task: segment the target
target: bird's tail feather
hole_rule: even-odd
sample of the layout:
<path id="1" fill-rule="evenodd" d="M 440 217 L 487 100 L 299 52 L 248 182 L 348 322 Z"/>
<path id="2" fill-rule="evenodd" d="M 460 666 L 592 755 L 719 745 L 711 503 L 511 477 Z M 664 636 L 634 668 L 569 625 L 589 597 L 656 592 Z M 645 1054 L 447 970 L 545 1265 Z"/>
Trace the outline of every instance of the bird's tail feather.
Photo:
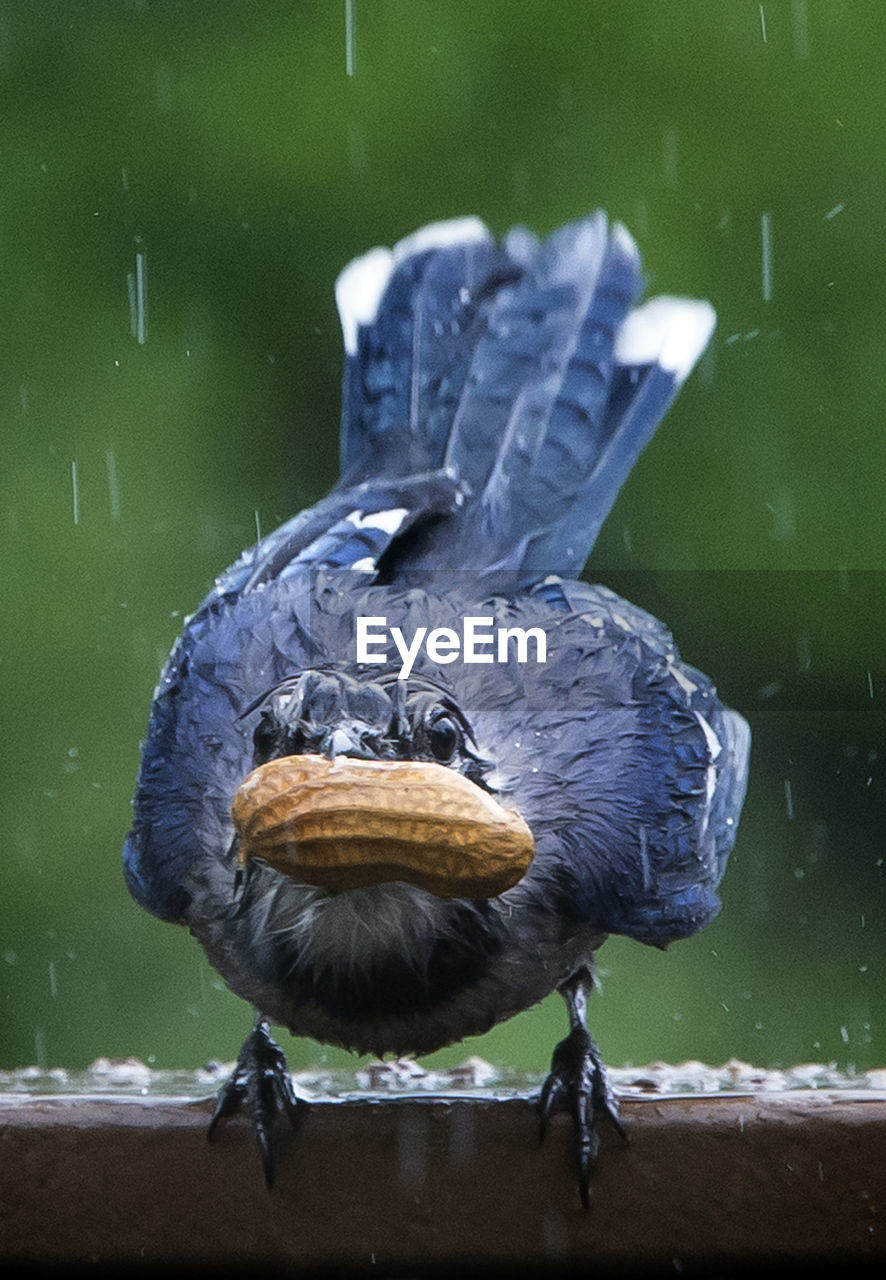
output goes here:
<path id="1" fill-rule="evenodd" d="M 346 348 L 341 439 L 341 474 L 344 487 L 377 476 L 388 478 L 440 468 L 478 334 L 482 330 L 488 305 L 520 270 L 477 218 L 462 218 L 429 225 L 390 248 L 376 248 L 347 265 L 336 282 L 336 295 Z"/>
<path id="2" fill-rule="evenodd" d="M 629 232 L 599 212 L 561 228 L 540 245 L 526 230 L 513 229 L 497 247 L 483 224 L 471 217 L 432 225 L 389 250 L 375 249 L 346 268 L 336 285 L 347 353 L 342 434 L 342 484 L 445 468 L 468 495 L 459 511 L 404 546 L 396 576 L 446 567 L 490 574 L 506 569 L 528 577 L 547 572 L 578 575 L 626 476 L 707 343 L 714 326 L 714 311 L 707 302 L 661 297 L 631 310 L 641 287 L 641 259 Z"/>

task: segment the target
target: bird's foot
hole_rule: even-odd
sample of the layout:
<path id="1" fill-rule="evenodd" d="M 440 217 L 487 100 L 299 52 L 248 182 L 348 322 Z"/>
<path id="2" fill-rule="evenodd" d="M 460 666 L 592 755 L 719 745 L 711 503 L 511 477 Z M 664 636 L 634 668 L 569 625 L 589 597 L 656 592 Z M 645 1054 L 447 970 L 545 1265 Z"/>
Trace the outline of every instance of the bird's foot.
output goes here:
<path id="1" fill-rule="evenodd" d="M 588 1182 L 596 1161 L 599 1149 L 599 1137 L 596 1125 L 598 1117 L 606 1117 L 626 1142 L 627 1136 L 619 1120 L 617 1102 L 608 1082 L 602 1060 L 593 1039 L 584 1027 L 576 1026 L 556 1047 L 552 1057 L 551 1070 L 544 1084 L 539 1098 L 540 1124 L 540 1141 L 544 1136 L 549 1118 L 555 1111 L 566 1110 L 572 1115 L 579 1156 L 579 1192 L 585 1209 L 589 1206 Z"/>
<path id="2" fill-rule="evenodd" d="M 274 1128 L 278 1111 L 285 1108 L 291 1121 L 295 1123 L 296 1109 L 303 1105 L 296 1097 L 288 1071 L 284 1053 L 270 1035 L 266 1022 L 258 1019 L 239 1053 L 234 1071 L 220 1090 L 206 1137 L 211 1140 L 218 1123 L 245 1107 L 250 1117 L 259 1148 L 266 1184 L 269 1190 L 273 1185 L 275 1169 Z"/>

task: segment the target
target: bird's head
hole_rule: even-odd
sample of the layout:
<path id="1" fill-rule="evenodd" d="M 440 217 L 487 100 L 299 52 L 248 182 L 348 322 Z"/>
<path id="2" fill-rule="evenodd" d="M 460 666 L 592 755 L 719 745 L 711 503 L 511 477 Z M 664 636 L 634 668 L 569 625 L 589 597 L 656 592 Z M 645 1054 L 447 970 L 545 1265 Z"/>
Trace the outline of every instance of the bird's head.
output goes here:
<path id="1" fill-rule="evenodd" d="M 489 783 L 495 766 L 479 752 L 469 721 L 450 692 L 424 676 L 402 681 L 393 675 L 366 682 L 336 669 L 309 670 L 276 686 L 249 709 L 261 715 L 253 736 L 253 769 L 236 793 L 233 807 L 239 863 L 245 869 L 255 857 L 296 879 L 336 891 L 399 880 L 415 884 L 443 897 L 487 897 L 502 892 L 522 877 L 533 854 L 532 836 L 521 817 L 498 802 Z"/>
<path id="2" fill-rule="evenodd" d="M 489 791 L 486 779 L 493 764 L 479 754 L 470 722 L 448 690 L 422 677 L 402 681 L 393 676 L 366 683 L 336 670 L 309 670 L 274 687 L 259 703 L 260 719 L 253 736 L 253 763 L 256 768 L 278 758 L 308 754 L 321 755 L 333 760 L 343 756 L 361 760 L 423 761 L 447 766 Z"/>

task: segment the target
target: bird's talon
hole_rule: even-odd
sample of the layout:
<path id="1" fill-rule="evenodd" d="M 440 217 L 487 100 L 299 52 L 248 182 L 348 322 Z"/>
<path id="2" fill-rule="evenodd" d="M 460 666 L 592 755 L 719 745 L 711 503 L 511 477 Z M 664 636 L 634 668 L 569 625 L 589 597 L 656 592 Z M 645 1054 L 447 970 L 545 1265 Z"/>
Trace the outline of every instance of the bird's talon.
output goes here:
<path id="1" fill-rule="evenodd" d="M 286 1109 L 293 1127 L 296 1122 L 296 1113 L 300 1106 L 288 1073 L 284 1054 L 270 1035 L 266 1023 L 259 1018 L 239 1053 L 233 1074 L 219 1090 L 215 1108 L 207 1130 L 207 1139 L 211 1141 L 219 1122 L 233 1115 L 244 1106 L 250 1117 L 258 1146 L 266 1183 L 271 1189 L 275 1176 L 275 1157 L 274 1128 L 278 1111 Z"/>
<path id="2" fill-rule="evenodd" d="M 543 1140 L 550 1117 L 557 1110 L 567 1111 L 572 1116 L 579 1164 L 579 1192 L 584 1208 L 589 1206 L 588 1184 L 596 1163 L 600 1145 L 597 1122 L 601 1118 L 607 1118 L 626 1143 L 628 1138 L 619 1118 L 617 1103 L 606 1078 L 605 1069 L 594 1041 L 584 1027 L 575 1025 L 569 1035 L 556 1046 L 552 1058 L 551 1070 L 543 1085 L 538 1104 L 540 1118 L 539 1137 Z"/>

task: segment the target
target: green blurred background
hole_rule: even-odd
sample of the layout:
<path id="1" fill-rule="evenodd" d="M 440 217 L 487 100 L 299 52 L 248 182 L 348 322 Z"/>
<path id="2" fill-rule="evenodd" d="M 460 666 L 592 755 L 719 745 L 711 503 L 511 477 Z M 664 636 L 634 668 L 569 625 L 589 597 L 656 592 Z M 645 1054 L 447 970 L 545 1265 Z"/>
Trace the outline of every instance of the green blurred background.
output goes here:
<path id="1" fill-rule="evenodd" d="M 225 989 L 185 931 L 154 921 L 128 898 L 118 865 L 141 738 L 160 665 L 186 614 L 244 545 L 323 494 L 336 477 L 341 345 L 331 290 L 336 272 L 355 254 L 437 218 L 476 212 L 498 233 L 519 221 L 541 233 L 600 204 L 629 225 L 643 247 L 650 289 L 711 297 L 720 315 L 714 345 L 636 468 L 600 538 L 589 571 L 670 623 L 684 652 L 752 722 L 755 744 L 746 814 L 723 889 L 724 913 L 705 933 L 662 954 L 619 939 L 605 946 L 591 1025 L 610 1063 L 737 1057 L 770 1066 L 814 1060 L 863 1069 L 886 1062 L 884 927 L 886 920 L 886 599 L 884 513 L 884 10 L 882 0 L 634 0 L 549 4 L 512 0 L 355 0 L 349 46 L 344 2 L 0 2 L 0 525 L 2 541 L 2 888 L 0 892 L 0 1065 L 84 1066 L 99 1055 L 136 1055 L 164 1068 L 235 1056 L 251 1012 Z M 556 998 L 482 1039 L 434 1055 L 444 1065 L 472 1053 L 541 1072 L 566 1023 Z M 352 1058 L 283 1037 L 292 1067 Z"/>

